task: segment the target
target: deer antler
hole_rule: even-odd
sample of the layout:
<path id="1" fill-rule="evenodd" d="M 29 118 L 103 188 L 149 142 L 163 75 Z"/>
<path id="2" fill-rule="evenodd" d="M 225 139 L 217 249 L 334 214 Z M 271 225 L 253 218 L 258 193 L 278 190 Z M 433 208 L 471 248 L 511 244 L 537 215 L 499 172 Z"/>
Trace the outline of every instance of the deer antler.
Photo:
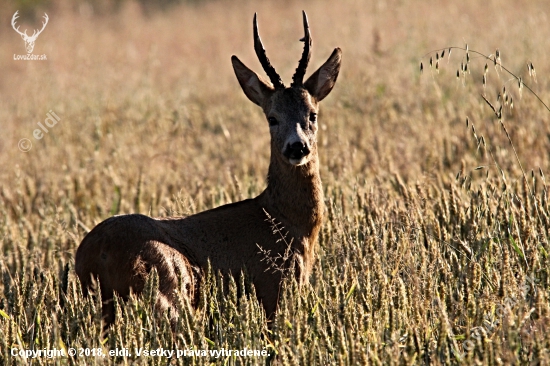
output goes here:
<path id="1" fill-rule="evenodd" d="M 47 24 L 49 19 L 48 15 L 45 12 L 44 19 L 45 17 L 45 22 L 42 23 L 43 25 L 42 29 L 39 31 L 34 30 L 33 34 L 30 38 L 36 39 L 41 32 L 43 31 Z"/>
<path id="2" fill-rule="evenodd" d="M 258 58 L 264 70 L 270 79 L 275 88 L 284 88 L 284 85 L 282 79 L 271 64 L 267 56 L 258 32 L 257 17 L 255 12 L 253 21 L 254 39 L 254 48 Z"/>
<path id="3" fill-rule="evenodd" d="M 16 11 L 12 18 L 11 24 L 14 30 L 19 34 L 26 39 L 31 40 L 35 40 L 38 36 L 44 29 L 48 23 L 49 19 L 48 15 L 45 13 L 44 17 L 46 21 L 42 23 L 43 25 L 42 29 L 37 32 L 37 30 L 34 30 L 33 35 L 29 37 L 26 32 L 28 32 L 26 28 L 24 32 L 19 31 L 19 26 L 16 27 L 16 19 L 19 18 L 18 11 Z"/>
<path id="4" fill-rule="evenodd" d="M 20 31 L 19 32 L 19 27 L 18 25 L 16 29 L 16 20 L 19 16 L 18 15 L 18 11 L 16 11 L 12 18 L 11 24 L 13 28 L 16 32 L 22 36 L 26 36 L 28 37 L 26 33 L 26 29 L 24 33 Z"/>
<path id="5" fill-rule="evenodd" d="M 304 49 L 300 60 L 297 68 L 293 76 L 291 86 L 303 86 L 303 81 L 310 58 L 311 54 L 311 49 L 312 41 L 309 28 L 307 16 L 304 10 L 303 13 L 303 17 L 304 33 L 305 33 L 304 37 L 299 40 L 304 42 Z"/>

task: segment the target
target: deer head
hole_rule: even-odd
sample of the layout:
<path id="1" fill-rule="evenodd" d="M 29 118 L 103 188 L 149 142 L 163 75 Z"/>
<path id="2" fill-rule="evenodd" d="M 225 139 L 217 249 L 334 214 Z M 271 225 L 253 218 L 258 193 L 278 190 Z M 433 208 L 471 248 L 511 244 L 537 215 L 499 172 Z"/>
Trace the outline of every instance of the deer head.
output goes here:
<path id="1" fill-rule="evenodd" d="M 292 166 L 302 166 L 311 161 L 313 156 L 317 156 L 316 136 L 318 128 L 317 123 L 318 103 L 328 95 L 334 86 L 340 69 L 341 59 L 341 50 L 336 48 L 326 62 L 304 82 L 303 81 L 310 58 L 312 41 L 306 13 L 303 12 L 304 37 L 299 40 L 304 42 L 304 49 L 290 87 L 286 87 L 267 57 L 266 53 L 259 35 L 256 14 L 253 21 L 254 47 L 258 58 L 271 83 L 267 81 L 244 65 L 236 56 L 232 56 L 233 67 L 238 80 L 246 96 L 253 102 L 262 108 L 269 125 L 271 137 L 271 147 L 272 159 L 277 159 Z"/>
<path id="2" fill-rule="evenodd" d="M 32 53 L 37 38 L 44 29 L 47 24 L 49 19 L 47 14 L 44 15 L 45 20 L 43 23 L 42 29 L 38 31 L 34 29 L 32 36 L 27 36 L 27 29 L 23 32 L 19 31 L 19 25 L 16 29 L 16 20 L 19 16 L 18 15 L 18 11 L 16 11 L 12 18 L 11 24 L 13 28 L 17 33 L 21 35 L 25 43 L 25 47 L 28 53 Z"/>

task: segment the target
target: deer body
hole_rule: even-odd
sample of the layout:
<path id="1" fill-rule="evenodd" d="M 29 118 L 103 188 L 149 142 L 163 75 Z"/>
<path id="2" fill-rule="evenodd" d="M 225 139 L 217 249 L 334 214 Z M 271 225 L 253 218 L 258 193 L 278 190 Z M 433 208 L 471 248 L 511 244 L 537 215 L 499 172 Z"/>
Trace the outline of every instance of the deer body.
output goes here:
<path id="1" fill-rule="evenodd" d="M 93 278 L 99 279 L 105 320 L 108 325 L 114 320 L 114 309 L 110 300 L 115 292 L 126 298 L 131 292 L 140 293 L 150 270 L 155 267 L 159 275 L 159 294 L 157 306 L 161 309 L 172 309 L 171 314 L 177 314 L 175 291 L 181 291 L 192 305 L 196 305 L 202 273 L 209 263 L 214 270 L 224 274 L 239 275 L 244 270 L 253 282 L 257 296 L 270 318 L 276 310 L 283 273 L 274 269 L 264 255 L 280 259 L 290 254 L 290 260 L 277 263 L 283 268 L 293 266 L 299 283 L 306 282 L 313 264 L 316 243 L 323 217 L 323 196 L 319 170 L 316 140 L 318 102 L 330 92 L 336 80 L 340 66 L 341 52 L 336 48 L 325 64 L 303 84 L 302 79 L 309 60 L 310 39 L 306 16 L 304 12 L 305 48 L 291 87 L 285 87 L 266 57 L 257 30 L 256 17 L 254 17 L 255 50 L 272 83 L 268 83 L 233 56 L 232 61 L 237 78 L 247 97 L 262 108 L 269 122 L 271 138 L 271 153 L 267 187 L 258 197 L 226 205 L 182 218 L 155 219 L 136 214 L 112 217 L 97 225 L 83 240 L 77 251 L 75 269 L 85 291 L 91 287 Z M 273 224 L 268 220 L 268 215 L 284 228 L 279 232 L 274 232 Z"/>

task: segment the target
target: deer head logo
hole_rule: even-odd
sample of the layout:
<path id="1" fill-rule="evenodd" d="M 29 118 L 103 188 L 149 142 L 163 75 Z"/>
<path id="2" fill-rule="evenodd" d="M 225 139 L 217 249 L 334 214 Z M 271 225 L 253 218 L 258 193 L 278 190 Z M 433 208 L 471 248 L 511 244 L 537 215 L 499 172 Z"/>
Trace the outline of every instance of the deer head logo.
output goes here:
<path id="1" fill-rule="evenodd" d="M 25 43 L 25 47 L 28 54 L 32 53 L 37 38 L 47 25 L 49 19 L 47 14 L 45 13 L 44 17 L 45 21 L 43 23 L 42 29 L 38 31 L 34 29 L 32 36 L 27 36 L 27 29 L 23 32 L 19 31 L 19 26 L 16 27 L 16 20 L 19 16 L 18 15 L 18 11 L 16 11 L 12 18 L 11 24 L 13 28 L 17 33 L 21 35 Z"/>

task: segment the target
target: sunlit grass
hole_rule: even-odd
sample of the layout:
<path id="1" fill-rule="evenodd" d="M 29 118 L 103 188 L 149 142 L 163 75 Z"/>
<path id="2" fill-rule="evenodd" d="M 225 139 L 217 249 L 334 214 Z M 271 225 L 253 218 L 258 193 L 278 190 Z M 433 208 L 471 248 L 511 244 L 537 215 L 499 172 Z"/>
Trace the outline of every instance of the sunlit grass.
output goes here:
<path id="1" fill-rule="evenodd" d="M 342 364 L 549 364 L 549 248 L 550 208 L 545 175 L 550 169 L 549 112 L 534 98 L 525 93 L 520 97 L 516 81 L 490 67 L 485 89 L 482 82 L 486 60 L 472 57 L 468 70 L 457 80 L 455 73 L 467 56 L 455 49 L 436 69 L 424 59 L 422 75 L 417 67 L 428 50 L 465 45 L 488 54 L 499 48 L 503 64 L 526 81 L 544 101 L 550 100 L 546 54 L 550 35 L 545 18 L 546 2 L 479 4 L 475 1 L 430 3 L 407 2 L 345 3 L 337 8 L 325 1 L 285 4 L 211 1 L 143 16 L 138 6 L 127 1 L 118 12 L 95 15 L 58 4 L 48 12 L 51 21 L 37 40 L 35 52 L 48 54 L 48 62 L 13 61 L 12 53 L 24 53 L 22 40 L 5 21 L 0 36 L 0 128 L 0 364 L 26 364 L 23 358 L 11 356 L 11 348 L 24 349 L 130 349 L 133 356 L 76 357 L 74 363 L 168 363 L 167 359 L 137 357 L 133 349 L 268 349 L 271 357 L 222 359 L 229 364 Z M 74 273 L 74 255 L 79 242 L 93 226 L 112 215 L 137 212 L 154 216 L 185 215 L 254 196 L 263 191 L 269 158 L 269 132 L 260 110 L 245 98 L 232 71 L 229 57 L 234 53 L 257 72 L 261 71 L 252 49 L 252 15 L 257 11 L 263 41 L 272 62 L 288 82 L 301 52 L 301 8 L 307 10 L 313 38 L 311 69 L 316 69 L 337 45 L 343 49 L 342 71 L 335 89 L 320 108 L 319 151 L 327 211 L 319 242 L 316 265 L 308 285 L 299 290 L 292 281 L 286 282 L 275 321 L 269 329 L 248 281 L 236 277 L 224 296 L 220 278 L 211 273 L 202 285 L 199 309 L 191 314 L 182 299 L 176 332 L 171 332 L 167 315 L 154 312 L 156 277 L 152 274 L 142 297 L 118 304 L 118 319 L 105 338 L 101 337 L 100 305 L 95 297 L 84 298 Z M 495 106 L 505 85 L 515 104 L 502 110 L 506 133 L 481 94 Z M 39 141 L 32 135 L 51 109 L 61 118 Z M 23 153 L 17 146 L 22 137 L 32 141 L 32 150 Z M 194 364 L 220 364 L 220 359 L 197 357 Z M 537 67 L 537 83 L 529 75 L 529 62 Z M 52 361 L 41 357 L 34 362 L 45 364 Z"/>

